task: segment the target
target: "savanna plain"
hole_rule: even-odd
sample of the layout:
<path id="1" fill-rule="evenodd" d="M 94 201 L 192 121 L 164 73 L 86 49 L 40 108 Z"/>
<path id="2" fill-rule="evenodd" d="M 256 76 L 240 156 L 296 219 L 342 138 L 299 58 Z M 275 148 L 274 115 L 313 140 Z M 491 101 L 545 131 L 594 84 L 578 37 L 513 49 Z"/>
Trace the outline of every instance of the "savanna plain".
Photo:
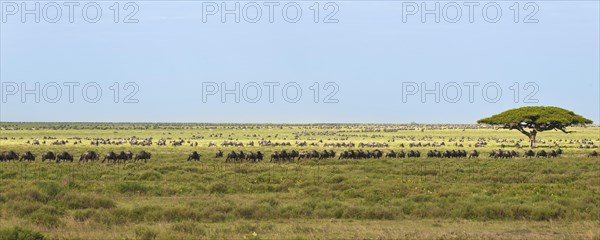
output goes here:
<path id="1" fill-rule="evenodd" d="M 596 126 L 570 128 L 571 134 L 554 131 L 539 134 L 536 152 L 562 149 L 557 157 L 523 157 L 529 146 L 525 136 L 518 132 L 477 125 L 312 124 L 308 125 L 248 124 L 92 123 L 6 123 L 0 123 L 0 152 L 13 151 L 20 155 L 29 151 L 36 157 L 34 161 L 0 161 L 0 239 L 10 239 L 19 236 L 25 239 L 365 239 L 600 239 L 600 158 L 590 156 L 600 142 L 600 128 Z M 271 160 L 272 152 L 290 152 L 335 151 L 335 157 Z M 152 157 L 146 161 L 101 161 L 111 151 L 149 152 Z M 479 151 L 479 157 L 428 157 L 427 152 L 432 151 Z M 366 152 L 382 151 L 382 157 L 338 159 L 344 151 L 361 149 Z M 226 160 L 231 151 L 262 152 L 263 160 Z M 41 160 L 42 154 L 50 151 L 57 153 L 67 152 L 75 157 L 73 161 Z M 388 157 L 390 151 L 401 152 L 419 151 L 420 157 Z M 494 157 L 489 154 L 497 150 L 518 152 L 519 157 Z M 85 151 L 94 151 L 100 156 L 98 160 L 78 161 Z M 200 160 L 187 161 L 193 151 L 199 152 Z M 216 157 L 219 149 L 224 157 Z"/>

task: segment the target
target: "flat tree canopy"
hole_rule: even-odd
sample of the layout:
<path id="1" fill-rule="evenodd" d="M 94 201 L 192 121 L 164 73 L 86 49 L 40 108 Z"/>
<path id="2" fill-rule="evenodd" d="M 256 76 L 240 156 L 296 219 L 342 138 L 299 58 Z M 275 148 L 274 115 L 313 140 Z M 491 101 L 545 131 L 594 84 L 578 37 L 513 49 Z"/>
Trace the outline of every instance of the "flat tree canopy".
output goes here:
<path id="1" fill-rule="evenodd" d="M 570 133 L 566 129 L 566 127 L 574 125 L 582 125 L 594 123 L 592 121 L 574 113 L 573 111 L 568 110 L 557 107 L 547 106 L 531 106 L 507 110 L 499 114 L 476 121 L 480 123 L 495 125 L 500 125 L 506 129 L 516 129 L 530 138 L 531 148 L 535 147 L 535 138 L 538 132 L 550 130 L 560 130 L 566 133 Z"/>

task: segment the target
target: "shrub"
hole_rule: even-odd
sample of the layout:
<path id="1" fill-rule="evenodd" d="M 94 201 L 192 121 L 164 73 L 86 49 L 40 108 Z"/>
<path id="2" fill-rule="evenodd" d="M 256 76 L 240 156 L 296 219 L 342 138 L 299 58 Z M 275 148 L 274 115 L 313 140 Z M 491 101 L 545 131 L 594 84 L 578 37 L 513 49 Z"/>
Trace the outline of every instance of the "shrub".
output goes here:
<path id="1" fill-rule="evenodd" d="M 202 218 L 208 219 L 213 222 L 221 222 L 227 219 L 227 217 L 233 210 L 232 205 L 220 202 L 215 203 L 215 204 L 207 206 L 203 209 L 202 210 L 200 214 Z"/>
<path id="2" fill-rule="evenodd" d="M 160 180 L 162 177 L 161 173 L 160 173 L 156 171 L 146 171 L 142 173 L 139 178 L 141 180 L 151 181 Z"/>
<path id="3" fill-rule="evenodd" d="M 45 206 L 39 209 L 38 209 L 26 217 L 31 220 L 36 224 L 52 228 L 58 227 L 61 223 L 60 216 L 63 214 L 59 210 L 53 207 Z"/>
<path id="4" fill-rule="evenodd" d="M 213 183 L 209 188 L 211 193 L 220 193 L 222 194 L 227 192 L 228 188 L 226 184 L 224 183 Z"/>
<path id="5" fill-rule="evenodd" d="M 355 206 L 348 206 L 344 211 L 342 215 L 343 218 L 358 219 L 362 219 L 363 217 L 363 209 Z"/>
<path id="6" fill-rule="evenodd" d="M 63 191 L 63 187 L 62 187 L 58 184 L 55 182 L 41 182 L 37 184 L 38 188 L 50 197 L 53 198 Z"/>
<path id="7" fill-rule="evenodd" d="M 279 205 L 279 201 L 275 198 L 273 197 L 270 197 L 263 199 L 258 202 L 263 203 L 265 203 L 271 206 L 271 207 L 275 207 Z"/>
<path id="8" fill-rule="evenodd" d="M 346 181 L 346 177 L 342 175 L 336 175 L 332 177 L 331 178 L 326 180 L 328 183 L 340 183 L 344 181 L 345 179 Z"/>
<path id="9" fill-rule="evenodd" d="M 149 187 L 137 182 L 122 182 L 124 183 L 120 183 L 117 187 L 120 193 L 142 193 L 144 194 L 148 192 L 149 191 Z"/>
<path id="10" fill-rule="evenodd" d="M 25 217 L 31 214 L 37 210 L 38 209 L 43 207 L 43 203 L 31 202 L 23 201 L 15 202 L 17 201 L 12 201 L 7 204 L 7 209 L 14 213 L 16 215 L 21 217 Z"/>
<path id="11" fill-rule="evenodd" d="M 157 238 L 158 234 L 157 232 L 150 229 L 149 228 L 140 226 L 135 229 L 136 238 L 138 239 L 145 240 L 150 240 L 155 239 Z"/>
<path id="12" fill-rule="evenodd" d="M 371 219 L 380 219 L 391 220 L 395 219 L 396 215 L 395 213 L 395 209 L 387 207 L 381 206 L 376 206 L 378 207 L 373 207 L 368 209 L 366 213 L 366 218 Z"/>
<path id="13" fill-rule="evenodd" d="M 13 200 L 19 200 L 23 201 L 36 202 L 45 203 L 49 200 L 48 196 L 36 190 L 32 189 L 27 189 L 27 190 L 15 192 L 10 192 L 7 194 L 7 198 Z"/>
<path id="14" fill-rule="evenodd" d="M 117 213 L 121 213 L 126 210 L 118 209 L 113 209 L 115 210 L 107 211 L 99 211 L 92 215 L 91 218 L 94 222 L 102 224 L 109 226 L 120 224 L 124 224 L 126 223 L 128 219 L 126 214 L 119 214 Z"/>
<path id="15" fill-rule="evenodd" d="M 172 226 L 172 230 L 178 232 L 190 235 L 198 236 L 202 236 L 206 234 L 206 232 L 204 228 L 193 222 L 183 222 L 181 223 L 177 223 Z"/>
<path id="16" fill-rule="evenodd" d="M 518 220 L 526 220 L 530 217 L 531 213 L 531 208 L 527 207 L 523 205 L 515 205 L 517 206 L 512 206 L 511 209 L 513 219 Z"/>
<path id="17" fill-rule="evenodd" d="M 561 219 L 565 215 L 566 211 L 563 207 L 551 204 L 552 205 L 544 205 L 536 207 L 532 213 L 532 216 L 533 220 L 541 221 L 556 220 Z"/>
<path id="18" fill-rule="evenodd" d="M 488 204 L 483 207 L 484 216 L 483 217 L 487 219 L 494 220 L 501 220 L 511 218 L 512 216 L 510 209 L 503 205 L 497 204 Z"/>
<path id="19" fill-rule="evenodd" d="M 73 213 L 73 218 L 77 221 L 82 222 L 86 221 L 91 218 L 95 214 L 95 210 L 91 209 L 85 209 L 83 210 L 78 210 Z"/>
<path id="20" fill-rule="evenodd" d="M 163 218 L 164 211 L 162 207 L 158 206 L 142 206 L 140 207 L 135 207 L 129 211 L 125 210 L 117 211 L 114 212 L 115 216 L 120 216 L 125 219 L 129 221 L 135 222 L 152 221 L 157 221 Z"/>
<path id="21" fill-rule="evenodd" d="M 72 209 L 83 209 L 92 208 L 96 209 L 103 208 L 114 208 L 115 204 L 112 200 L 107 198 L 90 195 L 85 195 L 74 193 L 69 193 L 61 196 L 60 201 L 61 203 L 66 205 L 67 208 Z"/>
<path id="22" fill-rule="evenodd" d="M 162 214 L 162 219 L 169 222 L 187 220 L 199 220 L 202 218 L 196 212 L 189 209 L 185 209 L 180 207 L 173 207 L 175 208 L 170 208 L 163 211 L 162 210 L 161 216 Z"/>
<path id="23" fill-rule="evenodd" d="M 20 227 L 13 227 L 15 228 L 0 230 L 0 239 L 7 240 L 43 240 L 46 238 L 40 233 L 29 229 L 25 229 Z"/>

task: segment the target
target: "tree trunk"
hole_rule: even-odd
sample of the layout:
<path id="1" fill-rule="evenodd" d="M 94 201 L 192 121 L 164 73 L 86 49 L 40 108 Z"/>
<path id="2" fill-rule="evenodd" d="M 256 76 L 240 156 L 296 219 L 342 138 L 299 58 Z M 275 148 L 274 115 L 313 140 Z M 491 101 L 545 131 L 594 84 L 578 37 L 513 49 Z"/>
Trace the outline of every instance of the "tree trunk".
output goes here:
<path id="1" fill-rule="evenodd" d="M 530 140 L 530 148 L 535 148 L 535 143 L 536 139 L 537 131 L 533 130 L 534 131 L 531 131 L 529 136 Z"/>

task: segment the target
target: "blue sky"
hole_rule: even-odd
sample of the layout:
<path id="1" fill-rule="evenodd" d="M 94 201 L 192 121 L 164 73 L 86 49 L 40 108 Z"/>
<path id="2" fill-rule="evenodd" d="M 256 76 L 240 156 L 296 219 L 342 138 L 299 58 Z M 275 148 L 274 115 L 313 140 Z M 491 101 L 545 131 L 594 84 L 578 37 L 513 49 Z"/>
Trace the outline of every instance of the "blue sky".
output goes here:
<path id="1" fill-rule="evenodd" d="M 311 122 L 420 123 L 472 123 L 481 118 L 510 108 L 529 105 L 554 105 L 570 109 L 598 123 L 600 119 L 600 9 L 598 1 L 536 1 L 539 8 L 534 17 L 539 23 L 522 23 L 525 16 L 532 10 L 520 5 L 519 23 L 513 22 L 512 2 L 498 2 L 503 14 L 496 23 L 488 23 L 482 16 L 483 1 L 475 8 L 474 23 L 468 22 L 467 7 L 462 6 L 463 15 L 457 23 L 435 22 L 430 14 L 423 24 L 419 14 L 407 16 L 407 22 L 402 22 L 403 2 L 377 1 L 351 1 L 335 2 L 339 8 L 334 17 L 339 23 L 323 23 L 322 19 L 332 8 L 325 10 L 321 1 L 320 23 L 313 23 L 314 13 L 309 8 L 315 1 L 298 2 L 303 12 L 298 23 L 287 23 L 281 14 L 283 2 L 275 9 L 274 23 L 268 22 L 267 8 L 262 4 L 262 18 L 258 23 L 234 22 L 230 14 L 223 24 L 219 14 L 207 16 L 206 23 L 202 19 L 202 2 L 186 1 L 170 2 L 138 2 L 137 23 L 113 23 L 112 2 L 99 2 L 103 12 L 98 23 L 87 23 L 81 16 L 81 9 L 76 8 L 74 23 L 69 23 L 65 13 L 58 23 L 35 23 L 31 14 L 24 24 L 18 15 L 7 15 L 0 28 L 2 94 L 7 100 L 0 105 L 0 121 L 97 121 L 176 122 L 266 122 L 299 123 Z M 261 86 L 262 97 L 255 103 L 241 99 L 238 104 L 230 94 L 222 103 L 220 94 L 208 95 L 205 103 L 202 98 L 203 84 L 224 83 L 232 89 L 236 81 L 241 85 L 256 83 Z M 62 85 L 62 96 L 57 103 L 46 101 L 40 88 L 41 101 L 37 104 L 31 94 L 22 103 L 20 91 L 11 96 L 9 86 L 25 84 L 29 88 L 34 88 L 37 81 L 41 87 L 53 82 Z M 403 84 L 433 89 L 436 82 L 440 83 L 440 92 L 449 91 L 436 102 L 433 94 L 426 95 L 423 103 L 419 92 L 403 99 Z M 86 102 L 82 95 L 82 85 L 93 82 L 102 88 L 102 95 L 96 103 Z M 288 103 L 282 96 L 282 87 L 292 81 L 303 90 L 297 103 Z M 503 94 L 494 102 L 485 101 L 482 88 L 487 84 L 501 87 Z M 134 88 L 122 89 L 127 82 L 134 82 L 139 88 L 135 96 L 137 103 L 123 103 L 123 98 Z M 323 103 L 324 99 L 334 88 L 323 89 L 327 82 L 337 86 L 336 103 Z M 73 103 L 69 102 L 66 82 L 77 82 Z M 268 98 L 269 90 L 264 83 L 278 82 L 272 104 Z M 116 81 L 120 84 L 119 103 L 114 103 L 114 92 L 109 89 Z M 319 82 L 319 103 L 314 103 L 314 92 L 309 88 Z M 473 101 L 469 101 L 469 89 L 464 83 L 475 83 Z M 456 95 L 456 85 L 461 87 L 462 97 L 456 102 L 451 101 Z M 514 103 L 515 83 L 519 83 L 518 102 Z M 495 88 L 489 88 L 487 98 L 495 98 Z M 255 88 L 248 88 L 250 99 L 255 97 Z M 122 10 L 119 17 L 121 22 L 128 11 Z M 294 88 L 290 89 L 288 98 L 294 98 Z M 430 8 L 436 2 L 426 2 Z"/>

